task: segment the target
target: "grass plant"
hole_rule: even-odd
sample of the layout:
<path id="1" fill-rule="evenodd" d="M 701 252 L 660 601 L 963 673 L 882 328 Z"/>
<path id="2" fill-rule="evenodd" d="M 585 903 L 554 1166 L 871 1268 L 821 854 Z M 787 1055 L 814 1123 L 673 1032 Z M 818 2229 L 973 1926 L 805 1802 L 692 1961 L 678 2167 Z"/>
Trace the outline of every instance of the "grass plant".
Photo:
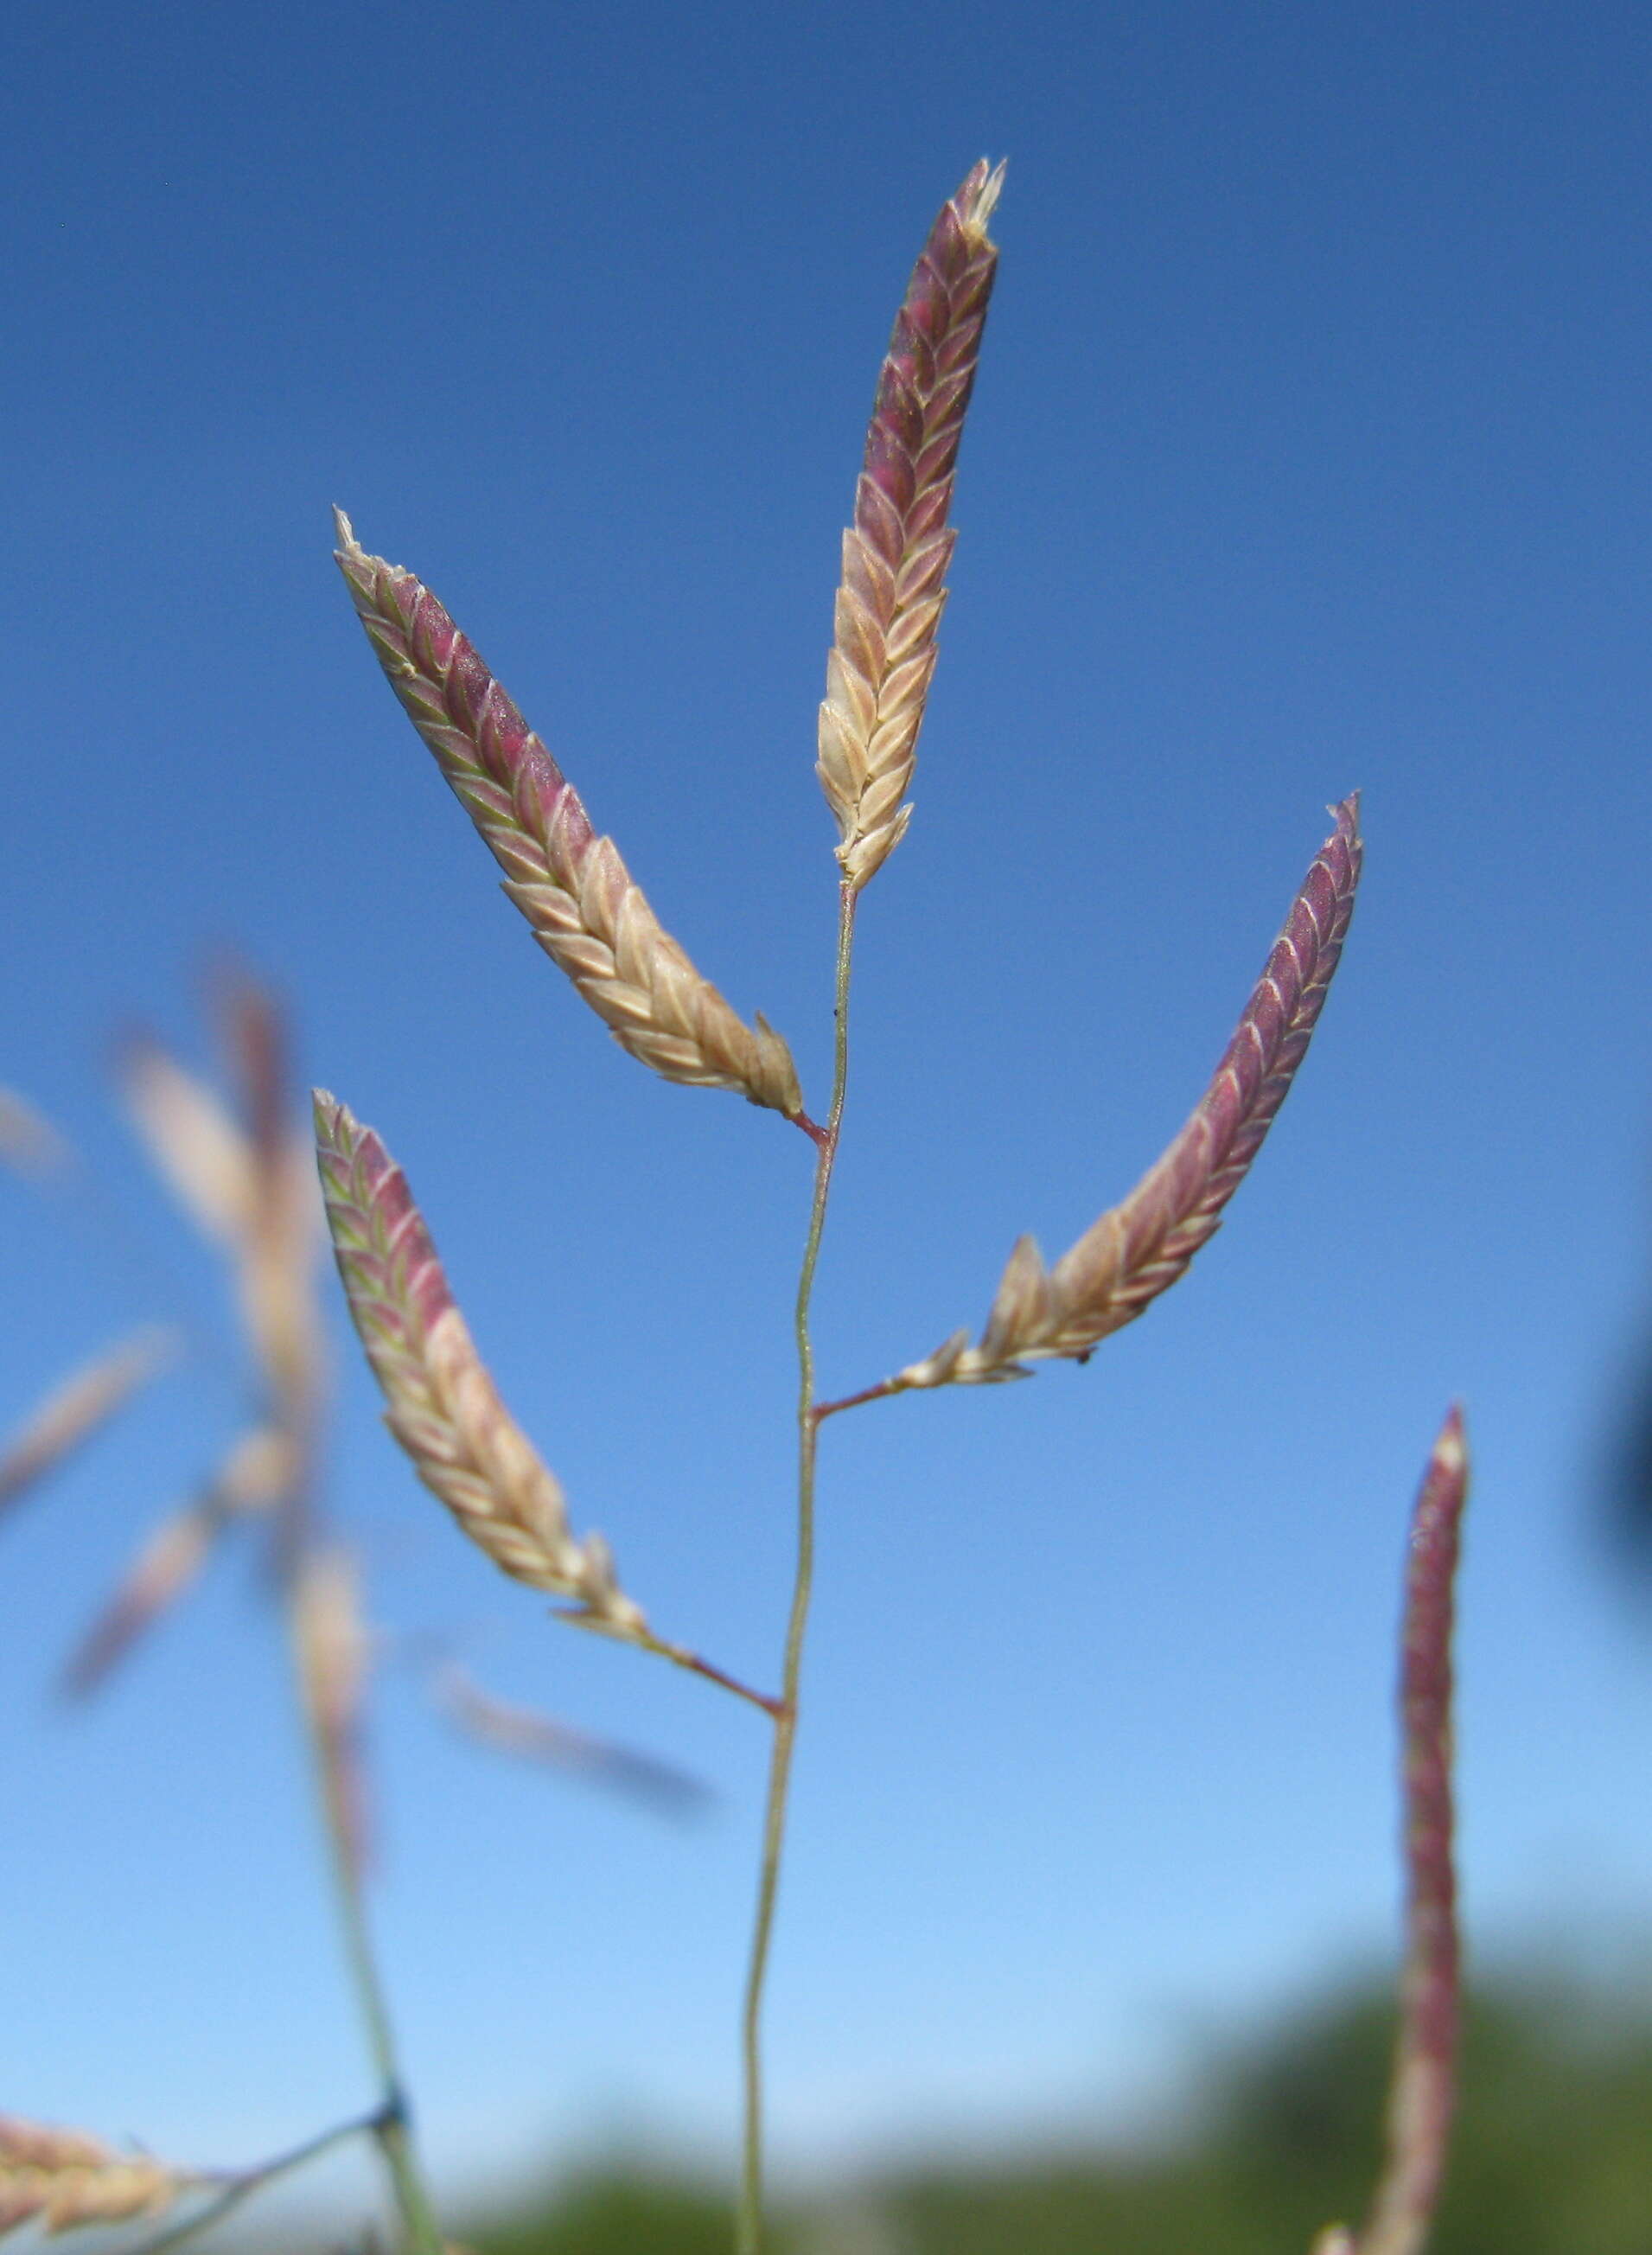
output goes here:
<path id="1" fill-rule="evenodd" d="M 654 1628 L 598 1533 L 577 1534 L 556 1474 L 505 1405 L 457 1304 L 424 1218 L 382 1137 L 329 1092 L 316 1092 L 313 1124 L 327 1226 L 351 1317 L 384 1399 L 387 1424 L 418 1478 L 504 1574 L 560 1600 L 562 1619 L 684 1668 L 760 1711 L 770 1732 L 767 1791 L 739 2036 L 745 2079 L 737 2255 L 759 2255 L 764 2243 L 763 2033 L 803 1688 L 821 1434 L 829 1419 L 906 1392 L 1019 1380 L 1048 1358 L 1085 1359 L 1179 1279 L 1219 1226 L 1306 1056 L 1346 940 L 1362 862 L 1357 793 L 1340 800 L 1203 1096 L 1153 1166 L 1051 1266 L 1026 1236 L 1011 1252 L 979 1334 L 956 1329 L 934 1350 L 835 1401 L 817 1396 L 811 1310 L 849 1091 L 851 981 L 862 896 L 908 831 L 913 776 L 946 601 L 958 460 L 999 255 L 990 233 L 1005 174 L 981 162 L 942 207 L 919 256 L 881 366 L 843 553 L 817 734 L 817 774 L 834 825 L 837 910 L 832 1087 L 818 1119 L 807 1110 L 789 1046 L 759 1012 L 744 1018 L 662 928 L 614 841 L 598 832 L 564 771 L 427 585 L 364 548 L 339 512 L 337 560 L 388 681 L 494 859 L 535 939 L 626 1052 L 672 1083 L 729 1091 L 803 1131 L 813 1149 L 795 1308 L 795 1570 L 773 1689 L 752 1688 Z M 438 2255 L 441 2236 L 411 2148 L 403 2087 L 366 1920 L 358 1724 L 367 1644 L 351 1562 L 318 1521 L 314 1491 L 321 1402 L 312 1197 L 286 1123 L 280 1020 L 243 981 L 224 997 L 224 1042 L 240 1096 L 234 1113 L 151 1043 L 128 1055 L 129 1097 L 157 1158 L 200 1224 L 231 1255 L 256 1377 L 256 1406 L 237 1448 L 146 1548 L 71 1668 L 88 1685 L 191 1577 L 225 1525 L 256 1516 L 270 1528 L 349 1958 L 381 2093 L 364 2125 L 382 2148 L 407 2248 Z M 1449 1765 L 1451 1592 L 1468 1467 L 1460 1417 L 1453 1410 L 1433 1446 L 1411 1530 L 1403 1672 L 1410 1920 L 1387 2164 L 1364 2228 L 1328 2230 L 1316 2255 L 1420 2255 L 1439 2188 L 1452 2092 L 1457 1981 Z M 51 2227 L 146 2213 L 204 2180 L 116 2157 L 94 2139 L 0 2124 L 0 2224 L 38 2216 Z M 73 1383 L 6 1458 L 19 1486 L 146 1375 L 150 1347 L 126 1349 Z M 449 1696 L 483 1732 L 541 1748 L 533 1724 L 450 1682 Z"/>

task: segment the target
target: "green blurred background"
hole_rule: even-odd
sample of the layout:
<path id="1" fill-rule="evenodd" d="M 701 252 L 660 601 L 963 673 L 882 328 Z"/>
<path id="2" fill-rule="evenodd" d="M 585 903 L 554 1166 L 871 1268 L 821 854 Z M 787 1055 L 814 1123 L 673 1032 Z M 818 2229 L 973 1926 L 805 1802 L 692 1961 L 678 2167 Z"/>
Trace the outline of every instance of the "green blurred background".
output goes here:
<path id="1" fill-rule="evenodd" d="M 1305 2254 L 1326 2222 L 1361 2212 L 1376 2167 L 1394 2016 L 1384 1984 L 1360 1981 L 1306 2006 L 1278 2029 L 1209 2046 L 1180 2134 L 1151 2148 L 1063 2151 L 997 2163 L 920 2165 L 779 2208 L 774 2244 L 781 2255 L 1242 2255 Z M 1652 2247 L 1652 2014 L 1624 2006 L 1603 1983 L 1516 1970 L 1481 1985 L 1468 2011 L 1460 2111 L 1448 2190 L 1430 2255 L 1646 2255 Z M 720 2188 L 618 2151 L 537 2195 L 461 2224 L 467 2245 L 486 2255 L 727 2255 L 730 2211 Z"/>

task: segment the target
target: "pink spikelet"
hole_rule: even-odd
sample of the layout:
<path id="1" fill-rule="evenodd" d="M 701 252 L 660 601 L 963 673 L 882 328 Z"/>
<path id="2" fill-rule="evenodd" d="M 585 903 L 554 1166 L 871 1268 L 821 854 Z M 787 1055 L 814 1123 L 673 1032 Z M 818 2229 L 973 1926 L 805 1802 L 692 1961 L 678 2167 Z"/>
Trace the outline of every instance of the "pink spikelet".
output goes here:
<path id="1" fill-rule="evenodd" d="M 1390 2091 L 1386 2162 L 1368 2219 L 1357 2241 L 1357 2255 L 1422 2255 L 1442 2187 L 1453 2105 L 1460 2000 L 1460 1958 L 1453 1847 L 1452 1640 L 1461 1521 L 1468 1492 L 1469 1464 L 1460 1408 L 1452 1408 L 1437 1437 L 1414 1508 L 1409 1545 L 1402 1638 L 1400 1699 L 1403 1745 L 1404 1849 L 1406 1876 L 1406 1951 L 1401 1992 L 1401 2018 Z"/>
<path id="2" fill-rule="evenodd" d="M 612 1554 L 600 1535 L 573 1537 L 561 1486 L 509 1412 L 476 1350 L 404 1176 L 376 1135 L 326 1092 L 314 1092 L 317 1150 L 328 1225 L 352 1318 L 385 1398 L 387 1423 L 420 1479 L 448 1507 L 461 1528 L 508 1576 L 577 1602 L 557 1618 L 655 1654 L 776 1716 L 780 1703 L 716 1667 L 690 1647 L 659 1638 L 639 1607 L 618 1585 Z"/>
<path id="3" fill-rule="evenodd" d="M 804 1106 L 787 1043 L 760 1016 L 748 1027 L 662 928 L 610 839 L 596 835 L 580 799 L 546 748 L 435 596 L 410 573 L 363 551 L 343 512 L 335 512 L 340 544 L 336 558 L 388 680 L 505 875 L 504 891 L 523 914 L 538 941 L 626 1050 L 669 1081 L 732 1090 L 801 1123 Z"/>
<path id="4" fill-rule="evenodd" d="M 385 1397 L 387 1423 L 423 1482 L 448 1506 L 461 1528 L 507 1574 L 536 1588 L 576 1598 L 582 1624 L 633 1641 L 652 1643 L 642 1613 L 618 1588 L 606 1545 L 595 1535 L 581 1543 L 570 1534 L 563 1489 L 506 1408 L 474 1347 L 405 1177 L 376 1135 L 325 1091 L 314 1095 L 317 1147 L 327 1219 L 352 1318 Z"/>
<path id="5" fill-rule="evenodd" d="M 843 834 L 836 853 L 846 882 L 858 892 L 900 840 L 911 816 L 904 799 L 912 775 L 947 591 L 942 584 L 956 536 L 948 524 L 959 448 L 998 256 L 986 230 L 1004 178 L 983 160 L 940 212 L 915 268 L 880 373 L 851 525 L 845 532 L 825 699 L 819 711 L 817 776 Z"/>
<path id="6" fill-rule="evenodd" d="M 1219 1226 L 1224 1208 L 1253 1161 L 1305 1055 L 1341 952 L 1362 865 L 1357 793 L 1335 808 L 1336 826 L 1312 863 L 1206 1094 L 1175 1140 L 1123 1203 L 1104 1213 L 1051 1270 L 1030 1236 L 1020 1240 L 1011 1255 L 978 1345 L 961 1330 L 928 1358 L 900 1372 L 883 1391 L 956 1382 L 991 1382 L 1023 1375 L 1027 1360 L 1054 1357 L 1086 1358 L 1100 1340 L 1133 1320 L 1184 1273 L 1194 1255 Z"/>

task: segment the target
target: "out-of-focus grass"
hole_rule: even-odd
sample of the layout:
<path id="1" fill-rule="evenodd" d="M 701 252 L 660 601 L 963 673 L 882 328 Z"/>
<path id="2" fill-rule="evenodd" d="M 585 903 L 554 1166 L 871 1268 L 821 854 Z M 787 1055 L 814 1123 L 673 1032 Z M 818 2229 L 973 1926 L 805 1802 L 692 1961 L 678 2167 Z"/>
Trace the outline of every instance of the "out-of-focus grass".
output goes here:
<path id="1" fill-rule="evenodd" d="M 641 2250 L 670 2250 L 672 2255 L 729 2255 L 732 2237 L 731 2198 L 689 2183 L 675 2184 L 654 2175 L 604 2173 L 580 2177 L 543 2210 L 470 2236 L 466 2242 L 481 2255 L 641 2255 Z M 789 2255 L 790 2241 L 778 2233 L 771 2235 L 776 2255 Z"/>
<path id="2" fill-rule="evenodd" d="M 775 2218 L 774 2255 L 1305 2255 L 1318 2229 L 1334 2216 L 1358 2217 L 1376 2167 L 1392 2024 L 1391 2005 L 1376 1991 L 1357 1991 L 1303 2014 L 1275 2035 L 1233 2044 L 1202 2075 L 1186 2137 L 1171 2151 L 1032 2159 L 972 2170 L 951 2166 L 888 2177 Z M 1652 1995 L 1620 2006 L 1564 1984 L 1530 1981 L 1484 1989 L 1469 2010 L 1462 2099 L 1448 2191 L 1429 2255 L 1652 2255 Z M 730 2209 L 713 2188 L 614 2168 L 585 2175 L 532 2211 L 464 2230 L 480 2255 L 728 2255 Z"/>

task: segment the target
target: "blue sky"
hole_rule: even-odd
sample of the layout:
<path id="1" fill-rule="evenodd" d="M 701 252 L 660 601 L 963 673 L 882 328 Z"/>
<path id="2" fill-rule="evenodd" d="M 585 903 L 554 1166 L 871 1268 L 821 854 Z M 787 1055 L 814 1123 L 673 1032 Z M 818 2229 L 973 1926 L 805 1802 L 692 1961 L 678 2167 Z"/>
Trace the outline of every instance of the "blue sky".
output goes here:
<path id="1" fill-rule="evenodd" d="M 765 1680 L 778 1669 L 791 1540 L 788 1310 L 808 1201 L 807 1145 L 728 1097 L 666 1086 L 618 1052 L 527 938 L 380 677 L 329 558 L 328 504 L 436 587 L 563 761 L 702 967 L 792 1039 L 816 1109 L 830 1066 L 833 832 L 810 771 L 839 541 L 890 315 L 935 208 L 979 154 L 1008 155 L 998 289 L 962 463 L 960 539 L 907 841 L 868 891 L 848 1126 L 817 1303 L 822 1386 L 846 1391 L 983 1314 L 1006 1252 L 1031 1227 L 1053 1254 L 1135 1181 L 1201 1090 L 1337 797 L 1365 790 L 1368 873 L 1342 970 L 1312 1054 L 1252 1177 L 1187 1281 L 1083 1371 L 879 1406 L 828 1430 L 821 1571 L 771 2022 L 777 2147 L 794 2164 L 1137 2116 L 1193 2034 L 1391 1945 L 1396 1900 L 1390 1688 L 1404 1517 L 1433 1430 L 1464 1397 L 1480 1473 L 1462 1591 L 1464 1893 L 1481 1957 L 1535 1940 L 1629 1951 L 1652 1883 L 1652 1656 L 1597 1536 L 1600 1469 L 1652 1312 L 1646 940 L 1648 54 L 1638 11 L 1558 8 L 292 9 L 266 18 L 196 6 L 36 16 L 10 35 L 0 97 L 13 321 L 1 359 L 12 706 L 1 1068 L 85 1145 L 122 1218 L 116 1243 L 0 1186 L 12 1305 L 0 1418 L 122 1326 L 155 1312 L 222 1341 L 229 1317 L 207 1256 L 146 1173 L 108 1098 L 111 1037 L 136 1018 L 200 1061 L 192 982 L 232 942 L 289 994 L 304 1064 L 378 1127 L 408 1168 L 482 1348 L 654 1619 Z M 105 1700 L 65 1718 L 46 1688 L 66 1646 L 148 1524 L 234 1430 L 239 1404 L 209 1354 L 157 1390 L 4 1529 L 4 2102 L 163 2149 L 248 2158 L 350 2111 L 368 2094 L 337 1976 L 277 1645 L 247 1562 L 221 1562 Z M 377 1903 L 428 2143 L 451 2184 L 616 2127 L 647 2125 L 716 2158 L 733 2125 L 735 1996 L 749 1908 L 764 1734 L 756 1717 L 692 1682 L 548 1626 L 403 1472 L 342 1331 L 334 1502 L 357 1531 L 388 1625 L 459 1630 L 500 1691 L 703 1774 L 721 1797 L 688 1830 L 454 1747 L 407 1681 L 388 1678 L 374 1714 L 387 1865 Z"/>

